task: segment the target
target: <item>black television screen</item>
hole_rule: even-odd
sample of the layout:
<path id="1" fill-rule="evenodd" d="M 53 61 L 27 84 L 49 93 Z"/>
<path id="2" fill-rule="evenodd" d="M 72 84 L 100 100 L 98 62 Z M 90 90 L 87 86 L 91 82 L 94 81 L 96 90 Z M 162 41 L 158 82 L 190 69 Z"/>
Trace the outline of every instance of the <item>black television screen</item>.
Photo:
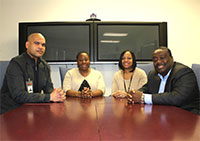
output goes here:
<path id="1" fill-rule="evenodd" d="M 97 60 L 100 61 L 117 61 L 119 58 L 121 53 L 125 50 L 130 50 L 134 52 L 138 61 L 148 61 L 152 59 L 152 54 L 153 50 L 154 50 L 160 46 L 167 46 L 166 43 L 166 35 L 164 36 L 165 38 L 164 39 L 162 34 L 165 34 L 165 29 L 163 29 L 162 24 L 162 23 L 128 23 L 127 24 L 123 23 L 119 24 L 111 23 L 107 24 L 103 23 L 99 23 L 98 25 L 97 23 L 97 32 L 98 30 L 97 39 Z"/>
<path id="2" fill-rule="evenodd" d="M 43 57 L 43 58 L 49 62 L 58 62 L 62 61 L 69 62 L 75 62 L 76 60 L 76 54 L 80 51 L 87 51 L 90 55 L 90 50 L 91 46 L 90 41 L 90 24 L 74 24 L 76 25 L 70 24 L 62 24 L 40 23 L 36 24 L 30 24 L 26 26 L 26 37 L 32 33 L 38 32 L 43 34 L 45 36 L 46 40 L 46 51 Z M 21 53 L 26 50 L 21 50 L 20 54 Z"/>
<path id="3" fill-rule="evenodd" d="M 136 56 L 137 61 L 151 61 L 152 51 L 160 46 L 167 46 L 167 22 L 113 22 L 91 21 L 87 22 L 29 22 L 19 23 L 19 55 L 26 50 L 25 45 L 28 35 L 35 32 L 39 32 L 43 34 L 47 41 L 46 48 L 46 52 L 43 58 L 49 62 L 76 62 L 76 56 L 78 52 L 82 51 L 86 51 L 90 54 L 91 62 L 114 62 L 118 61 L 120 55 L 123 51 L 128 49 L 134 52 Z"/>

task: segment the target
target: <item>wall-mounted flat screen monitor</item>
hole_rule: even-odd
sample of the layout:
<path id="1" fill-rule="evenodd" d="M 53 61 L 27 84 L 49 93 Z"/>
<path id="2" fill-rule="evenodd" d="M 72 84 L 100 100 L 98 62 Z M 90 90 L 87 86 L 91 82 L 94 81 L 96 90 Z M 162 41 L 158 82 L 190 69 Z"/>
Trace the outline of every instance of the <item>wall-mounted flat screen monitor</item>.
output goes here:
<path id="1" fill-rule="evenodd" d="M 129 50 L 133 51 L 137 59 L 138 60 L 143 61 L 147 61 L 152 59 L 152 52 L 157 48 L 160 46 L 167 46 L 166 37 L 166 28 L 167 27 L 163 28 L 164 27 L 163 23 L 120 23 L 122 24 L 116 23 L 100 23 L 96 25 L 97 27 L 97 60 L 100 61 L 115 61 L 119 60 L 120 54 L 125 50 Z"/>
<path id="2" fill-rule="evenodd" d="M 56 23 L 58 24 L 52 23 L 37 23 L 33 24 L 30 24 L 26 25 L 26 37 L 32 33 L 36 33 L 37 32 L 41 33 L 45 36 L 46 40 L 46 51 L 43 57 L 43 58 L 49 62 L 61 62 L 59 61 L 68 62 L 76 62 L 76 54 L 81 51 L 85 51 L 89 53 L 90 55 L 90 51 L 91 45 L 90 40 L 91 32 L 90 27 L 91 29 L 90 24 L 80 24 L 82 23 L 76 24 L 64 24 Z M 20 49 L 20 53 L 24 52 L 25 47 L 22 45 L 20 45 L 21 51 Z"/>

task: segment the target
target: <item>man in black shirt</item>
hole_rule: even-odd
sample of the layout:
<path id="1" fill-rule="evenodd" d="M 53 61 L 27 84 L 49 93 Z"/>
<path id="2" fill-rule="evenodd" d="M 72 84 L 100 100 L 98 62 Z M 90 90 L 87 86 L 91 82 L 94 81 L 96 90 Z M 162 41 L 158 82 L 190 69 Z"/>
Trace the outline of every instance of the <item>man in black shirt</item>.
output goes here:
<path id="1" fill-rule="evenodd" d="M 0 100 L 0 114 L 4 113 L 12 109 L 16 108 L 25 103 L 51 102 L 63 102 L 65 99 L 65 94 L 63 90 L 59 88 L 54 90 L 50 75 L 50 68 L 46 61 L 41 58 L 45 52 L 46 46 L 45 48 L 46 41 L 43 35 L 39 33 L 33 33 L 28 37 L 28 41 L 25 44 L 27 51 L 18 56 L 12 58 L 9 64 L 5 75 L 3 84 L 1 89 Z"/>

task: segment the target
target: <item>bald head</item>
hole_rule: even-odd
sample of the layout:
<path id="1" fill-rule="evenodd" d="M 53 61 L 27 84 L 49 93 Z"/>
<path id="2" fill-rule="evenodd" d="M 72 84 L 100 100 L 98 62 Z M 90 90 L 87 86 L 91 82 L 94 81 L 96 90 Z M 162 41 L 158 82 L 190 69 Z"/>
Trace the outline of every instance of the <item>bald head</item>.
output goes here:
<path id="1" fill-rule="evenodd" d="M 38 59 L 36 58 L 42 57 L 45 52 L 46 49 L 45 44 L 46 46 L 46 41 L 44 36 L 40 33 L 33 33 L 29 35 L 28 38 L 28 39 L 25 45 L 27 49 L 27 52 L 29 55 L 30 56 L 36 60 Z"/>
<path id="2" fill-rule="evenodd" d="M 46 41 L 44 36 L 40 33 L 33 33 L 28 36 L 28 40 L 26 40 L 30 42 L 33 41 L 33 39 L 37 37 L 42 38 Z"/>

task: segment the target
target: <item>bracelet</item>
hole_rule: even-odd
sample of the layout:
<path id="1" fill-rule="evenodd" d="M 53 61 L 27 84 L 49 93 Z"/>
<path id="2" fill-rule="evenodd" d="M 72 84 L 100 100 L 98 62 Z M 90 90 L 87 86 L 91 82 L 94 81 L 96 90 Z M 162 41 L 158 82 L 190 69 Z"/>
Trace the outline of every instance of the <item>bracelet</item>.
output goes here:
<path id="1" fill-rule="evenodd" d="M 140 103 L 143 104 L 145 103 L 144 98 L 144 94 L 142 94 L 140 99 Z"/>

